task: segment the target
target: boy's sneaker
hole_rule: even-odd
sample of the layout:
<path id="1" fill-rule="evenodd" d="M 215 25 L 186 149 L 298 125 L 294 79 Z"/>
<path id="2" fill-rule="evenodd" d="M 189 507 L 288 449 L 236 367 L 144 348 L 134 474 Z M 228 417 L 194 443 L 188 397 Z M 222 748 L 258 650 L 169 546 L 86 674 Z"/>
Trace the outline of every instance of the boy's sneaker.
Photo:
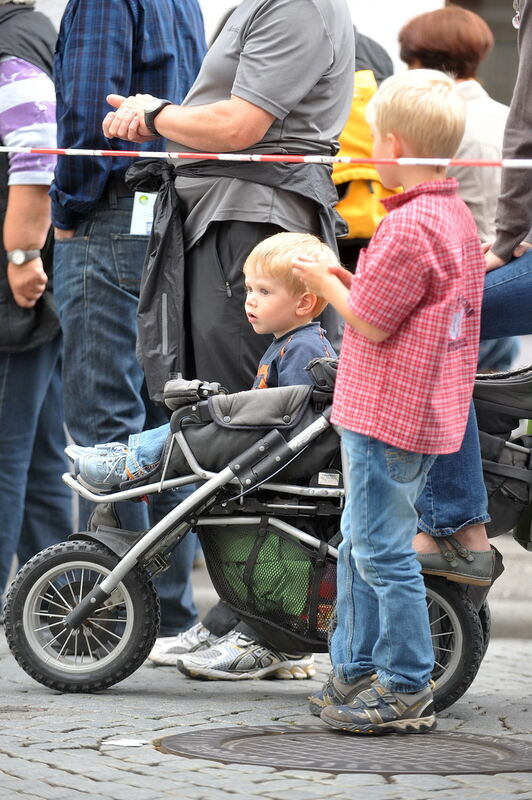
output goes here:
<path id="1" fill-rule="evenodd" d="M 377 676 L 368 674 L 361 676 L 352 684 L 345 684 L 335 677 L 332 671 L 328 677 L 321 690 L 308 697 L 310 713 L 315 716 L 319 716 L 324 708 L 331 705 L 347 705 L 363 690 L 370 687 L 372 682 Z"/>
<path id="2" fill-rule="evenodd" d="M 213 634 L 200 622 L 192 627 L 174 636 L 157 638 L 153 647 L 148 656 L 148 660 L 157 665 L 166 666 L 175 666 L 178 656 L 185 653 L 193 652 L 207 648 L 213 643 L 217 641 L 217 637 Z"/>
<path id="3" fill-rule="evenodd" d="M 219 680 L 238 680 L 271 677 L 282 679 L 302 679 L 314 677 L 315 672 L 313 654 L 292 654 L 271 649 L 256 642 L 244 634 L 237 631 L 232 631 L 218 639 L 216 643 L 203 651 L 179 656 L 177 660 L 177 669 L 189 677 Z"/>
<path id="4" fill-rule="evenodd" d="M 100 444 L 91 447 L 83 447 L 75 445 L 70 445 L 65 448 L 65 453 L 73 463 L 75 473 L 82 483 L 95 492 L 102 494 L 108 493 L 118 489 L 119 484 L 127 479 L 125 467 L 128 450 L 126 445 L 116 442 Z"/>
<path id="5" fill-rule="evenodd" d="M 436 718 L 433 705 L 432 684 L 415 693 L 398 693 L 385 688 L 377 678 L 371 682 L 371 687 L 360 692 L 348 705 L 328 705 L 321 713 L 321 719 L 332 727 L 355 734 L 378 735 L 389 733 L 422 733 L 436 728 Z"/>

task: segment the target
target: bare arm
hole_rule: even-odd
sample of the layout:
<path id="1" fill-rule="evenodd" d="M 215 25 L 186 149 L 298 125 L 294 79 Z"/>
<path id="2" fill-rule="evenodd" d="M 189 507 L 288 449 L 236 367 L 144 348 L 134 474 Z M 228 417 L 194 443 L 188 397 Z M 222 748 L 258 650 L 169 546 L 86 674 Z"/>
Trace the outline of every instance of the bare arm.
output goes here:
<path id="1" fill-rule="evenodd" d="M 18 248 L 26 250 L 41 249 L 45 242 L 50 223 L 50 200 L 47 185 L 13 185 L 9 187 L 8 201 L 3 230 L 4 246 L 7 252 Z M 8 281 L 16 303 L 20 306 L 28 308 L 33 307 L 45 289 L 48 280 L 40 256 L 18 267 L 8 261 L 7 274 Z"/>
<path id="2" fill-rule="evenodd" d="M 249 102 L 232 95 L 230 99 L 202 106 L 188 106 L 170 105 L 164 108 L 156 117 L 156 128 L 163 137 L 197 150 L 208 152 L 236 152 L 246 149 L 261 140 L 271 126 L 275 118 L 272 114 Z M 138 95 L 134 97 L 124 98 L 118 95 L 109 95 L 106 100 L 118 110 L 108 114 L 103 121 L 103 131 L 108 138 L 116 137 L 130 141 L 143 142 L 154 138 L 144 124 L 144 106 L 153 99 L 151 95 Z"/>
<path id="3" fill-rule="evenodd" d="M 389 333 L 370 324 L 353 312 L 349 306 L 348 302 L 350 291 L 346 283 L 348 278 L 342 273 L 348 273 L 344 269 L 340 274 L 337 265 L 329 266 L 322 261 L 310 261 L 306 258 L 300 257 L 293 260 L 294 271 L 299 278 L 304 281 L 310 291 L 324 298 L 333 306 L 343 319 L 359 333 L 372 342 L 377 344 L 390 337 Z"/>

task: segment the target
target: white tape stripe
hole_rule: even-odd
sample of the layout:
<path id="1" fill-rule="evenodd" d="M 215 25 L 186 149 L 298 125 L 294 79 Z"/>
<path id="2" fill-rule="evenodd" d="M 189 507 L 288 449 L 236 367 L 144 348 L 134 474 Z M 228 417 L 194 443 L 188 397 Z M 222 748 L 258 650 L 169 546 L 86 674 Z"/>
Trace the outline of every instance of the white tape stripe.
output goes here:
<path id="1" fill-rule="evenodd" d="M 409 158 L 387 159 L 358 158 L 343 156 L 335 156 L 284 154 L 249 154 L 188 152 L 144 151 L 133 150 L 73 149 L 0 146 L 0 153 L 19 153 L 103 157 L 155 158 L 175 160 L 213 160 L 243 162 L 274 163 L 308 163 L 323 164 L 348 163 L 366 165 L 392 165 L 397 164 L 401 166 L 463 166 L 498 167 L 520 169 L 532 169 L 532 159 L 505 159 L 494 161 L 484 160 L 437 158 Z"/>

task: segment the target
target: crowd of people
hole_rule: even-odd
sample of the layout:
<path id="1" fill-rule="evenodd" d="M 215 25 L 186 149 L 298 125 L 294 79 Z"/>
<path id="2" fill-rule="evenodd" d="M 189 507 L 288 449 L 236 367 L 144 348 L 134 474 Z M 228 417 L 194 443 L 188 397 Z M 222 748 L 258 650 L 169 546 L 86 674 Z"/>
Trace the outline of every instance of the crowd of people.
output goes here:
<path id="1" fill-rule="evenodd" d="M 10 152 L 2 172 L 4 256 L 0 272 L 0 462 L 3 467 L 0 512 L 0 588 L 6 586 L 14 555 L 23 564 L 33 553 L 67 537 L 72 528 L 70 497 L 59 477 L 65 469 L 65 427 L 72 442 L 66 449 L 83 481 L 102 494 L 145 475 L 159 460 L 170 429 L 159 398 L 171 373 L 218 382 L 231 392 L 310 382 L 305 366 L 311 358 L 340 356 L 332 413 L 348 460 L 348 498 L 342 519 L 337 588 L 337 623 L 330 644 L 332 671 L 322 690 L 310 699 L 310 710 L 329 725 L 358 734 L 429 731 L 436 725 L 431 684 L 433 653 L 421 571 L 489 587 L 495 560 L 484 526 L 489 519 L 472 394 L 475 372 L 510 367 L 518 336 L 530 333 L 530 313 L 514 299 L 532 281 L 530 171 L 402 165 L 398 162 L 357 171 L 318 164 L 147 160 L 135 165 L 121 157 L 33 156 Z M 396 75 L 383 48 L 354 29 L 346 0 L 244 0 L 228 15 L 207 51 L 198 0 L 68 0 L 58 34 L 30 0 L 0 0 L 1 92 L 0 133 L 2 144 L 95 149 L 130 149 L 225 153 L 335 155 L 365 155 L 369 146 L 377 159 L 526 157 L 529 151 L 527 81 L 532 56 L 524 32 L 531 26 L 532 0 L 517 0 L 521 68 L 510 109 L 489 97 L 477 80 L 477 69 L 494 44 L 490 29 L 478 15 L 453 5 L 415 17 L 399 33 L 401 57 L 409 69 Z M 158 665 L 175 664 L 184 675 L 232 680 L 272 676 L 302 678 L 314 675 L 312 653 L 280 652 L 221 601 L 199 623 L 190 585 L 195 538 L 188 535 L 176 548 L 170 568 L 155 580 L 162 610 L 160 636 L 149 658 Z M 163 493 L 151 506 L 126 501 L 114 523 L 132 531 L 145 530 L 185 497 L 186 489 Z M 135 189 L 159 191 L 151 237 L 130 227 Z M 96 526 L 103 519 L 82 500 L 79 527 Z"/>

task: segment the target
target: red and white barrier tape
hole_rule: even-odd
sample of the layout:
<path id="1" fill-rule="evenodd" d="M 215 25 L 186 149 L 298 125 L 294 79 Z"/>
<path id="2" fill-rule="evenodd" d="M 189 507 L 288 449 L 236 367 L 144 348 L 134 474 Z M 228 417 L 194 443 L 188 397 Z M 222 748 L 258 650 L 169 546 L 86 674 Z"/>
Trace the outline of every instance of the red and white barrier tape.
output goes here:
<path id="1" fill-rule="evenodd" d="M 168 152 L 121 150 L 101 150 L 62 148 L 12 147 L 0 146 L 0 153 L 23 153 L 41 155 L 50 155 L 145 158 L 210 160 L 248 162 L 279 163 L 307 163 L 322 164 L 349 163 L 365 165 L 397 165 L 404 166 L 425 165 L 447 167 L 451 166 L 478 167 L 497 167 L 521 169 L 532 169 L 532 159 L 511 159 L 491 160 L 432 158 L 423 159 L 411 158 L 387 159 L 357 158 L 342 156 L 317 156 L 311 155 L 210 153 L 192 152 Z"/>

